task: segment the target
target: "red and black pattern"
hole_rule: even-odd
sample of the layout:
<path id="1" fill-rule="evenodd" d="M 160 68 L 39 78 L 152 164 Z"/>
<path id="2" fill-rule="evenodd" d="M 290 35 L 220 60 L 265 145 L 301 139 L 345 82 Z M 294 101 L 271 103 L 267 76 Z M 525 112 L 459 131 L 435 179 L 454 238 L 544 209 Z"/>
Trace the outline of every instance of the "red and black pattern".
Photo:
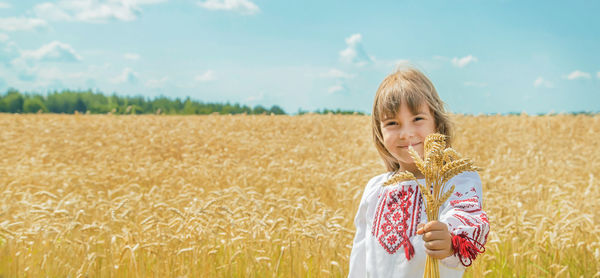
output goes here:
<path id="1" fill-rule="evenodd" d="M 408 187 L 399 186 L 398 187 L 386 187 L 379 197 L 376 213 L 372 229 L 372 233 L 377 239 L 381 246 L 390 254 L 394 254 L 399 248 L 403 246 L 405 251 L 405 256 L 409 261 L 414 255 L 414 248 L 408 239 L 416 233 L 416 224 L 420 222 L 422 201 L 417 187 L 406 186 Z"/>

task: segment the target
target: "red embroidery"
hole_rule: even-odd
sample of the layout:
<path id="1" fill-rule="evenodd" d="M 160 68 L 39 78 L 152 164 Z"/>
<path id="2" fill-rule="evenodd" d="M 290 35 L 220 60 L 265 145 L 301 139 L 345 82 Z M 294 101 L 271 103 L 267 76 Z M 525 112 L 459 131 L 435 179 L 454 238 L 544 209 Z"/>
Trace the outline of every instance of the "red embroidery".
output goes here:
<path id="1" fill-rule="evenodd" d="M 489 222 L 486 214 L 485 213 L 482 213 L 481 215 L 480 213 L 480 217 L 483 222 L 488 224 L 488 228 L 489 226 Z M 488 229 L 485 234 L 484 237 L 484 241 L 482 242 L 487 242 L 487 240 L 489 233 L 490 229 Z"/>
<path id="2" fill-rule="evenodd" d="M 411 227 L 410 227 L 408 236 L 409 238 L 416 234 L 417 228 L 417 223 L 419 223 L 421 218 L 421 212 L 422 200 L 420 192 L 418 187 L 416 187 L 416 192 L 412 195 L 414 195 L 413 204 L 413 208 L 411 220 Z"/>
<path id="3" fill-rule="evenodd" d="M 465 225 L 478 228 L 480 226 L 479 222 L 480 222 L 477 218 L 467 214 L 463 215 L 459 214 L 453 214 L 454 217 L 458 219 Z M 473 223 L 472 221 L 478 222 L 479 223 Z"/>
<path id="4" fill-rule="evenodd" d="M 485 248 L 482 244 L 475 240 L 469 237 L 465 234 L 461 234 L 459 235 L 453 235 L 452 240 L 452 247 L 455 253 L 460 259 L 462 264 L 466 267 L 470 266 L 475 259 L 478 254 L 485 252 Z"/>
<path id="5" fill-rule="evenodd" d="M 464 224 L 462 225 L 474 226 L 470 221 L 463 216 L 459 214 L 453 214 L 453 216 L 461 222 Z"/>
<path id="6" fill-rule="evenodd" d="M 458 197 L 462 197 L 464 195 L 460 193 L 461 192 L 456 191 L 454 195 Z"/>
<path id="7" fill-rule="evenodd" d="M 478 198 L 474 197 L 476 198 L 462 199 L 458 200 L 454 200 L 450 201 L 450 204 L 453 206 L 460 203 L 467 202 L 478 202 Z"/>
<path id="8" fill-rule="evenodd" d="M 479 216 L 481 220 L 487 223 L 489 223 L 489 221 L 487 217 L 487 214 L 483 213 L 482 212 Z"/>
<path id="9" fill-rule="evenodd" d="M 473 198 L 458 200 L 454 200 L 450 201 L 450 205 L 457 209 L 459 209 L 466 212 L 477 212 L 481 210 L 477 196 Z"/>
<path id="10" fill-rule="evenodd" d="M 413 203 L 411 200 L 415 194 L 414 190 L 411 186 L 406 190 L 402 187 L 390 190 L 390 187 L 387 187 L 379 200 L 372 230 L 372 234 L 376 237 L 383 248 L 390 254 L 394 254 L 400 247 L 404 246 L 406 258 L 410 260 L 414 255 L 414 249 L 409 239 L 409 228 L 408 221 L 414 222 L 415 209 L 413 206 L 413 212 L 411 216 L 409 209 Z"/>

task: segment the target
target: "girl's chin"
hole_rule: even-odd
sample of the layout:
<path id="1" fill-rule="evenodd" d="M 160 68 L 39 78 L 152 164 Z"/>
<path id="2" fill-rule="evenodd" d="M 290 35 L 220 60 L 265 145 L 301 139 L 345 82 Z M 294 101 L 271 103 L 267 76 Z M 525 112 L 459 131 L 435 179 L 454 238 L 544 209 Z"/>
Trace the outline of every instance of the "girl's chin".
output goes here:
<path id="1" fill-rule="evenodd" d="M 402 158 L 400 159 L 396 158 L 399 164 L 400 163 L 402 165 L 413 165 L 414 163 L 413 159 L 411 158 Z"/>
<path id="2" fill-rule="evenodd" d="M 412 162 L 413 160 L 411 154 L 407 151 L 404 152 L 399 154 L 394 157 L 399 161 L 408 161 Z M 419 156 L 422 157 L 422 156 L 419 152 Z"/>

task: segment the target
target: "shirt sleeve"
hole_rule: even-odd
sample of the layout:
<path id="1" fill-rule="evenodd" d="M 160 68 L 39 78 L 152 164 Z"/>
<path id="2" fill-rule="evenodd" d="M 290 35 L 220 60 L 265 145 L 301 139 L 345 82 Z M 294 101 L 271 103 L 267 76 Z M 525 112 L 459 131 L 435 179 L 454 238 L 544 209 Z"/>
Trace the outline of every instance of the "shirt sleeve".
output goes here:
<path id="1" fill-rule="evenodd" d="M 464 268 L 471 265 L 478 254 L 485 251 L 484 247 L 490 230 L 490 227 L 487 215 L 482 208 L 482 191 L 481 180 L 477 172 L 464 172 L 451 179 L 444 190 L 448 190 L 450 186 L 455 185 L 455 189 L 451 196 L 444 204 L 441 209 L 440 217 L 440 221 L 446 223 L 452 235 L 452 246 L 455 254 L 440 261 L 450 268 Z"/>
<path id="2" fill-rule="evenodd" d="M 368 206 L 367 197 L 381 176 L 379 176 L 370 180 L 367 184 L 363 193 L 356 216 L 355 215 L 354 223 L 356 230 L 350 257 L 349 268 L 349 273 L 348 277 L 366 277 L 366 251 L 367 218 L 366 220 Z"/>
<path id="3" fill-rule="evenodd" d="M 366 239 L 366 204 L 361 200 L 358 211 L 356 215 L 354 220 L 354 224 L 356 228 L 355 236 L 353 242 L 349 265 L 349 277 L 366 277 L 366 271 L 365 267 L 366 261 L 366 245 L 365 247 Z"/>

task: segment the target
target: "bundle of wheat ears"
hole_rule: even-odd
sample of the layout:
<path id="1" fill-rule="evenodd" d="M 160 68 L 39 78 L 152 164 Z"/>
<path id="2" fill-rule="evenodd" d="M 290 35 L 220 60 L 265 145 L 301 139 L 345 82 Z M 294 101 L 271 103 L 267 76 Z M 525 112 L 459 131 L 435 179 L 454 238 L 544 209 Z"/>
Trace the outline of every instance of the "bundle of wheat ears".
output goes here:
<path id="1" fill-rule="evenodd" d="M 477 171 L 481 169 L 476 167 L 470 159 L 466 158 L 462 158 L 458 152 L 451 148 L 446 148 L 446 136 L 438 133 L 427 135 L 424 145 L 424 158 L 422 159 L 416 151 L 410 146 L 409 151 L 418 169 L 425 177 L 426 185 L 419 184 L 413 173 L 406 171 L 399 171 L 394 176 L 384 183 L 385 186 L 408 180 L 415 180 L 419 186 L 422 196 L 425 201 L 425 208 L 427 215 L 429 221 L 439 220 L 439 207 L 450 197 L 456 187 L 452 185 L 449 190 L 445 191 L 446 183 L 453 177 L 460 173 L 467 171 Z M 438 260 L 427 255 L 424 276 L 426 278 L 439 278 L 439 269 Z"/>

